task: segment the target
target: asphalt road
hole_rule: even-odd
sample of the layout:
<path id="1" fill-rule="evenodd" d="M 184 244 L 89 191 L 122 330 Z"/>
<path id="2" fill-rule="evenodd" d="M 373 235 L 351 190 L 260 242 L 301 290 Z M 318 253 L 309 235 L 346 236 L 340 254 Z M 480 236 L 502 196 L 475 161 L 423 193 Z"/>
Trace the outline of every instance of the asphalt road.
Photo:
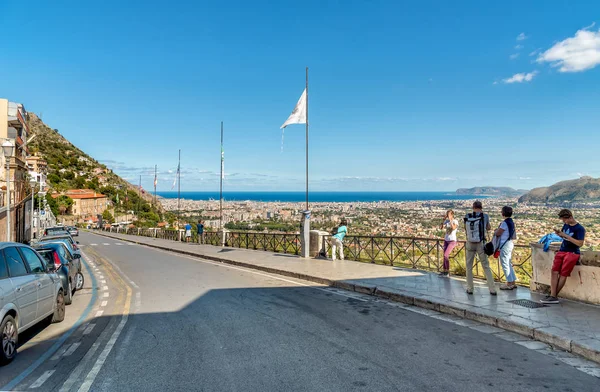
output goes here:
<path id="1" fill-rule="evenodd" d="M 50 366 L 44 363 L 17 385 L 16 389 L 27 388 L 54 369 L 38 390 L 121 391 L 372 391 L 600 391 L 600 380 L 553 358 L 485 333 L 413 312 L 372 298 L 322 287 L 309 283 L 177 255 L 82 232 L 79 240 L 98 277 L 98 303 L 106 302 L 88 322 L 100 325 L 73 355 Z"/>

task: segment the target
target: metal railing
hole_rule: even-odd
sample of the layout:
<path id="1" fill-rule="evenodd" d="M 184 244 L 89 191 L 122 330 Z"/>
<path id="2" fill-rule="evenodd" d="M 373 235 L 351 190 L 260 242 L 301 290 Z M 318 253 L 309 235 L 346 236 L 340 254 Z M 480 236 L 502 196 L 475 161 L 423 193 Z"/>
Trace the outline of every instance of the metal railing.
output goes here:
<path id="1" fill-rule="evenodd" d="M 300 254 L 301 243 L 300 234 L 269 233 L 240 232 L 225 232 L 225 246 L 241 248 L 276 252 L 281 253 Z"/>
<path id="2" fill-rule="evenodd" d="M 440 271 L 443 266 L 443 250 L 444 240 L 439 238 L 360 236 L 345 236 L 343 247 L 345 259 L 349 260 L 432 271 Z M 299 255 L 301 250 L 301 234 L 273 233 L 234 231 L 225 232 L 225 238 L 223 243 L 222 232 L 205 231 L 203 241 L 199 241 L 198 235 L 193 232 L 192 241 L 216 246 L 223 244 L 228 247 L 241 248 Z M 528 284 L 532 277 L 531 248 L 525 245 L 515 245 L 512 255 L 512 263 L 520 284 Z M 170 229 L 145 229 L 132 228 L 119 230 L 122 233 L 165 239 L 176 241 L 185 240 L 179 231 Z M 464 276 L 466 271 L 466 260 L 465 241 L 459 241 L 450 255 L 450 272 L 455 275 Z M 495 279 L 501 280 L 504 275 L 499 260 L 489 256 L 489 262 Z M 323 236 L 323 250 L 327 255 L 331 255 L 331 245 L 330 236 Z M 484 277 L 482 266 L 476 257 L 473 274 L 477 277 Z M 117 232 L 114 228 L 109 231 Z"/>
<path id="3" fill-rule="evenodd" d="M 345 258 L 350 260 L 382 264 L 398 267 L 403 267 L 433 271 L 440 271 L 443 266 L 443 252 L 444 240 L 436 238 L 402 237 L 351 236 L 346 236 L 343 245 Z M 515 245 L 512 255 L 513 268 L 521 284 L 528 284 L 532 277 L 531 248 L 525 245 Z M 466 271 L 466 260 L 465 241 L 459 241 L 449 256 L 450 264 L 450 270 L 452 274 L 464 276 Z M 495 279 L 500 280 L 504 275 L 499 259 L 488 258 Z M 323 243 L 324 250 L 327 255 L 331 255 L 331 245 L 330 236 L 325 236 Z M 476 257 L 474 268 L 474 276 L 483 277 L 483 269 Z"/>

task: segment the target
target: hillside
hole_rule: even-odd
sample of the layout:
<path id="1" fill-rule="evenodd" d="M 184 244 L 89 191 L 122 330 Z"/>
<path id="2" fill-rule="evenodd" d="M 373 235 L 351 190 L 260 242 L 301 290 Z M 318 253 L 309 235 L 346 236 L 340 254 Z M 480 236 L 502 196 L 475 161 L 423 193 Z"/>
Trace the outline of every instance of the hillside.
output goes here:
<path id="1" fill-rule="evenodd" d="M 548 203 L 581 201 L 579 202 L 600 201 L 600 178 L 594 178 L 586 176 L 578 179 L 562 181 L 548 187 L 544 187 L 536 188 L 519 198 L 519 202 L 534 203 Z"/>
<path id="2" fill-rule="evenodd" d="M 138 187 L 129 183 L 121 178 L 111 170 L 72 144 L 56 130 L 43 123 L 36 114 L 29 112 L 28 124 L 31 132 L 35 136 L 29 145 L 30 153 L 41 157 L 48 163 L 48 172 L 47 181 L 51 192 L 63 192 L 69 189 L 92 189 L 107 196 L 116 205 L 117 193 L 122 204 L 128 196 L 129 208 L 136 211 L 139 199 L 141 223 L 154 224 L 162 218 L 162 209 L 160 205 L 152 206 L 152 195 L 143 192 L 140 199 L 138 195 Z M 117 210 L 125 212 L 125 206 L 120 205 Z"/>
<path id="3" fill-rule="evenodd" d="M 516 190 L 512 188 L 508 187 L 502 187 L 482 186 L 484 187 L 463 188 L 457 189 L 456 194 L 471 195 L 491 196 L 504 197 L 517 197 L 522 195 L 528 191 L 524 190 Z"/>

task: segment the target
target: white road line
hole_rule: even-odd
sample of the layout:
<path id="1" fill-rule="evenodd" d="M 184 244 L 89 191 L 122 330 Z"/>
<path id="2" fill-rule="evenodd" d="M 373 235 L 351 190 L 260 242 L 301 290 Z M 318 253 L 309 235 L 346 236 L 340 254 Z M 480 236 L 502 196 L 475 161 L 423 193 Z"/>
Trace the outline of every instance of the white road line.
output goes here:
<path id="1" fill-rule="evenodd" d="M 107 246 L 111 244 L 108 243 L 103 243 L 103 245 Z"/>
<path id="2" fill-rule="evenodd" d="M 63 345 L 51 358 L 52 361 L 58 360 L 65 352 L 69 347 L 69 345 Z"/>
<path id="3" fill-rule="evenodd" d="M 51 377 L 55 370 L 50 370 L 43 373 L 29 388 L 32 389 L 38 388 L 43 385 L 44 382 Z"/>
<path id="4" fill-rule="evenodd" d="M 109 293 L 107 292 L 106 291 L 103 295 L 103 298 L 108 298 L 109 297 Z"/>
<path id="5" fill-rule="evenodd" d="M 102 287 L 102 291 L 107 291 L 109 289 L 107 285 L 105 285 Z"/>
<path id="6" fill-rule="evenodd" d="M 103 310 L 100 310 L 96 313 L 95 317 L 99 317 L 103 315 Z"/>
<path id="7" fill-rule="evenodd" d="M 104 307 L 108 304 L 108 301 L 102 301 L 101 305 L 99 306 Z"/>
<path id="8" fill-rule="evenodd" d="M 77 349 L 80 345 L 82 343 L 78 342 L 75 342 L 77 343 L 73 343 L 69 349 L 64 353 L 63 357 L 66 357 L 72 355 Z"/>
<path id="9" fill-rule="evenodd" d="M 115 245 L 119 245 L 120 246 L 125 244 L 122 243 L 115 243 Z"/>
<path id="10" fill-rule="evenodd" d="M 106 284 L 106 280 L 101 280 L 100 283 L 102 284 Z"/>
<path id="11" fill-rule="evenodd" d="M 92 243 L 89 245 L 93 246 L 97 246 L 97 244 L 96 243 Z"/>
<path id="12" fill-rule="evenodd" d="M 90 324 L 83 333 L 83 335 L 88 335 L 94 328 L 96 324 Z"/>
<path id="13" fill-rule="evenodd" d="M 128 319 L 128 315 L 127 314 L 122 317 L 121 321 L 114 332 L 104 349 L 99 356 L 96 362 L 82 384 L 78 391 L 81 392 L 88 392 L 90 389 L 97 375 L 101 369 L 117 340 L 125 325 Z"/>

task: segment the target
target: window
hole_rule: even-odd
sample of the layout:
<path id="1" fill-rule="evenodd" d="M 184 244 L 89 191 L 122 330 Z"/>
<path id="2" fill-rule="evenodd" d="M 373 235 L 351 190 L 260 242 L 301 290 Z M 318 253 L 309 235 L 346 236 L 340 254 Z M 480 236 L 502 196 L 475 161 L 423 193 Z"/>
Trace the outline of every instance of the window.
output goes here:
<path id="1" fill-rule="evenodd" d="M 7 278 L 8 276 L 8 271 L 5 259 L 1 251 L 0 254 L 0 279 Z"/>
<path id="2" fill-rule="evenodd" d="M 34 251 L 28 248 L 22 247 L 20 249 L 28 265 L 31 272 L 36 273 L 41 273 L 45 272 L 45 267 L 43 262 Z"/>
<path id="3" fill-rule="evenodd" d="M 53 251 L 51 250 L 41 250 L 37 252 L 45 259 L 46 266 L 47 265 L 49 265 L 54 264 L 53 255 Z"/>
<path id="4" fill-rule="evenodd" d="M 23 260 L 18 250 L 14 247 L 8 247 L 4 249 L 4 257 L 5 257 L 9 272 L 11 277 L 16 277 L 24 275 L 28 273 Z"/>

